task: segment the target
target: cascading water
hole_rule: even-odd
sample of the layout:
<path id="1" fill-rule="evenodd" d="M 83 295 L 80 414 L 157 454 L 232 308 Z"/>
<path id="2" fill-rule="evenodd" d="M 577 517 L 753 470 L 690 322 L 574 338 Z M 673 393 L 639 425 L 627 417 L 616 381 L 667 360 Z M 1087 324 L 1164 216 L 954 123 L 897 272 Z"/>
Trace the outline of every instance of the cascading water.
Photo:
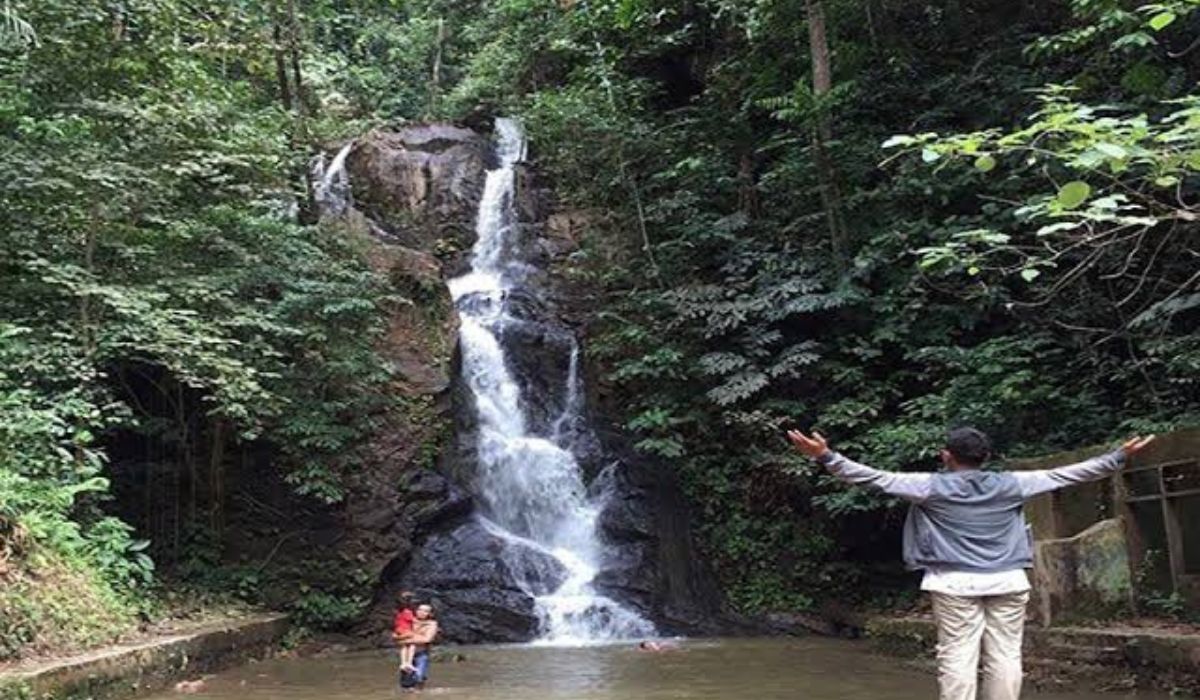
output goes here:
<path id="1" fill-rule="evenodd" d="M 313 160 L 310 168 L 313 196 L 318 209 L 322 215 L 339 216 L 345 213 L 352 205 L 351 188 L 348 174 L 345 165 L 348 156 L 355 145 L 353 140 L 344 145 L 331 161 L 326 165 L 325 153 L 321 153 Z"/>
<path id="2" fill-rule="evenodd" d="M 545 436 L 532 430 L 521 387 L 511 372 L 502 340 L 506 327 L 523 322 L 511 314 L 510 303 L 514 292 L 525 293 L 527 262 L 521 259 L 515 208 L 515 165 L 525 157 L 525 141 L 519 124 L 509 119 L 496 119 L 498 167 L 489 171 L 479 209 L 470 272 L 448 282 L 459 315 L 463 379 L 473 396 L 478 417 L 477 463 L 474 486 L 481 502 L 485 526 L 495 534 L 548 553 L 561 562 L 567 573 L 565 580 L 549 594 L 535 595 L 538 588 L 531 585 L 543 622 L 542 642 L 564 644 L 592 642 L 652 635 L 655 629 L 649 622 L 616 601 L 597 593 L 592 583 L 602 564 L 604 549 L 596 528 L 603 496 L 589 497 L 576 456 L 570 451 L 569 436 L 581 413 L 577 342 L 572 339 L 562 412 Z"/>

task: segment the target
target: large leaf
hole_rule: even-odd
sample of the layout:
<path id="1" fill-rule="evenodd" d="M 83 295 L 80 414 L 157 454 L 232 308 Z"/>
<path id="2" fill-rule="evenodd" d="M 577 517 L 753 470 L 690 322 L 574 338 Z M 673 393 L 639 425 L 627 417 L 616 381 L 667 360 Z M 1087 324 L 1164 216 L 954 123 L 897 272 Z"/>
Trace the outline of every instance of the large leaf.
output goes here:
<path id="1" fill-rule="evenodd" d="M 1090 185 L 1083 181 L 1076 180 L 1067 183 L 1061 186 L 1056 197 L 1056 202 L 1061 208 L 1069 210 L 1077 208 L 1085 202 L 1090 195 L 1091 191 Z"/>

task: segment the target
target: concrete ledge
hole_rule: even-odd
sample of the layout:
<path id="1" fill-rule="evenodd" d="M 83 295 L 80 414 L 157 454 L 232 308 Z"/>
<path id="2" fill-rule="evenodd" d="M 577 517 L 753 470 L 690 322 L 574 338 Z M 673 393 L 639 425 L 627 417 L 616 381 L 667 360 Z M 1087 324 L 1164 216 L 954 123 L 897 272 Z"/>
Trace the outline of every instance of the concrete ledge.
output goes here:
<path id="1" fill-rule="evenodd" d="M 1169 679 L 1172 687 L 1182 690 L 1200 691 L 1200 633 L 1152 629 L 1115 627 L 1103 628 L 1061 627 L 1042 628 L 1030 626 L 1026 630 L 1025 653 L 1035 665 L 1046 662 L 1104 667 L 1112 671 L 1136 677 L 1138 684 L 1147 687 L 1162 685 L 1159 679 Z M 912 658 L 931 658 L 936 646 L 936 627 L 931 619 L 924 617 L 875 617 L 866 622 L 865 632 L 876 648 L 890 654 Z"/>
<path id="2" fill-rule="evenodd" d="M 253 657 L 268 655 L 277 648 L 289 627 L 288 616 L 280 614 L 264 614 L 201 625 L 181 633 L 110 647 L 68 658 L 17 666 L 0 672 L 0 700 L 86 699 L 101 700 L 128 696 L 163 688 L 186 675 L 190 677 L 217 670 Z"/>

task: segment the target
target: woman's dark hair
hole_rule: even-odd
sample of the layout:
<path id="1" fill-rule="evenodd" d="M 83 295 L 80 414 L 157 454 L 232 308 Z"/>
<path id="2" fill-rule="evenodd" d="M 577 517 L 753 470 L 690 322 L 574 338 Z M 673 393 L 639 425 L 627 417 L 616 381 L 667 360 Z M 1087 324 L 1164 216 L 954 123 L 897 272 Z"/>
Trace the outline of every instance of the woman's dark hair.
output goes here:
<path id="1" fill-rule="evenodd" d="M 992 450 L 992 443 L 986 434 L 974 428 L 968 427 L 957 427 L 949 431 L 946 444 L 946 448 L 960 463 L 971 466 L 980 466 L 990 457 Z"/>

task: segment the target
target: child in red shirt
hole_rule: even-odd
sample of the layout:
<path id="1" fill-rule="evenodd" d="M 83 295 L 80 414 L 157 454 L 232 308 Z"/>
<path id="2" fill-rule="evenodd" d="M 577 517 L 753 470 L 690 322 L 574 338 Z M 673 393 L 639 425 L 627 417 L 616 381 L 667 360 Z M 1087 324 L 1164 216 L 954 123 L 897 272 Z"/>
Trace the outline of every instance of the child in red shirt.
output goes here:
<path id="1" fill-rule="evenodd" d="M 416 644 L 407 643 L 408 638 L 412 636 L 415 622 L 414 601 L 414 595 L 410 592 L 405 591 L 399 595 L 399 608 L 395 615 L 393 625 L 393 639 L 400 644 L 400 653 L 401 657 L 400 670 L 410 672 L 415 671 L 413 661 L 416 651 Z"/>

